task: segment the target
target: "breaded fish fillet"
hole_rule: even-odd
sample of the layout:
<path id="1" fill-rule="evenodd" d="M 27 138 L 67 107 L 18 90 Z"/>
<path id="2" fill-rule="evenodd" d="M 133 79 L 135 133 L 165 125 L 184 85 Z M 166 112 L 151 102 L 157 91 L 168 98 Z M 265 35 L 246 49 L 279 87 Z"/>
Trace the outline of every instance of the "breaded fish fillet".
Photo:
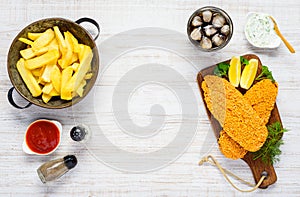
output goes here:
<path id="1" fill-rule="evenodd" d="M 244 156 L 248 151 L 246 150 L 230 137 L 229 136 L 223 129 L 220 133 L 220 138 L 219 136 L 218 142 L 220 150 L 227 158 L 236 159 L 243 158 Z"/>
<path id="2" fill-rule="evenodd" d="M 208 86 L 203 88 L 205 100 L 209 109 L 214 116 L 220 123 L 223 127 L 223 129 L 228 135 L 230 137 L 239 144 L 245 149 L 252 152 L 258 151 L 264 143 L 267 137 L 268 133 L 267 129 L 262 120 L 255 111 L 250 104 L 239 91 L 232 86 L 228 81 L 222 78 L 213 75 L 209 75 L 204 77 L 205 83 L 201 86 Z M 221 100 L 221 103 L 217 102 Z"/>
<path id="3" fill-rule="evenodd" d="M 274 107 L 274 106 L 278 92 L 278 85 L 277 83 L 273 83 L 272 81 L 268 79 L 264 79 L 256 84 L 244 94 L 244 98 L 249 102 L 252 107 L 263 121 L 264 126 L 268 123 L 271 113 L 271 112 Z"/>
<path id="4" fill-rule="evenodd" d="M 223 128 L 224 120 L 225 122 L 226 108 L 226 103 L 225 90 L 223 85 L 219 86 L 213 91 L 212 91 L 209 89 L 207 84 L 206 81 L 203 81 L 201 86 L 202 86 L 203 91 L 204 95 L 204 99 L 209 110 L 214 116 L 218 121 Z M 219 84 L 214 84 L 217 85 Z M 218 91 L 217 89 L 218 87 Z"/>
<path id="5" fill-rule="evenodd" d="M 247 92 L 244 96 L 246 98 L 253 108 L 263 120 L 263 124 L 267 124 L 272 110 L 274 107 L 275 102 L 278 91 L 278 83 L 273 83 L 270 79 L 266 79 L 257 83 L 249 90 Z M 243 158 L 247 151 L 242 147 L 228 135 L 225 131 L 221 131 L 220 136 L 218 140 L 220 150 L 227 158 L 236 159 Z M 203 81 L 202 86 L 203 91 L 204 89 L 205 96 L 205 100 L 209 109 L 212 109 L 212 101 L 208 94 L 211 94 L 209 90 L 205 81 Z M 224 103 L 224 98 L 223 100 L 219 98 L 225 91 L 220 91 L 221 89 L 219 86 L 218 88 L 219 97 L 216 97 L 214 102 L 217 102 L 218 104 L 216 108 L 220 108 L 219 102 Z M 219 119 L 224 120 L 224 114 L 226 113 L 218 113 Z M 223 118 L 220 118 L 220 114 L 222 114 Z M 269 94 L 265 94 L 266 91 Z M 225 104 L 220 104 L 223 105 Z"/>

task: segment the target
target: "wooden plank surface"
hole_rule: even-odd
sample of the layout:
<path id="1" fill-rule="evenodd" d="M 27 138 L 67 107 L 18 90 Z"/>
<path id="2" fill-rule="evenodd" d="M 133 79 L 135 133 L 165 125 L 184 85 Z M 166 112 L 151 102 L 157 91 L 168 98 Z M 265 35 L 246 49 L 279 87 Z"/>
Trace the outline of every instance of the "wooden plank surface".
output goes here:
<path id="1" fill-rule="evenodd" d="M 0 83 L 0 150 L 0 196 L 248 196 L 252 195 L 263 196 L 298 196 L 300 192 L 300 153 L 299 136 L 300 124 L 299 118 L 300 102 L 300 83 L 298 73 L 298 54 L 300 43 L 299 35 L 300 11 L 300 4 L 297 0 L 275 1 L 228 1 L 185 1 L 179 0 L 123 1 L 119 0 L 103 1 L 90 0 L 84 1 L 33 0 L 33 1 L 12 0 L 0 2 Z M 211 165 L 198 166 L 197 164 L 201 157 L 209 153 L 215 156 L 222 165 L 247 180 L 253 181 L 251 171 L 243 161 L 232 161 L 225 158 L 219 151 L 215 141 L 208 141 L 211 130 L 197 85 L 196 78 L 198 71 L 205 67 L 227 59 L 234 55 L 238 55 L 252 53 L 259 55 L 263 64 L 268 65 L 279 85 L 277 104 L 283 124 L 290 131 L 283 136 L 285 143 L 282 147 L 281 162 L 275 165 L 278 181 L 266 190 L 259 190 L 251 194 L 242 194 L 231 188 L 218 170 Z M 6 68 L 6 58 L 12 40 L 23 27 L 38 19 L 57 16 L 74 20 L 86 16 L 93 18 L 101 24 L 101 37 L 96 41 L 100 54 L 100 60 L 104 67 L 93 92 L 85 99 L 73 108 L 58 110 L 48 110 L 33 106 L 24 110 L 15 109 L 8 102 L 6 96 L 11 85 Z M 158 169 L 153 169 L 148 172 L 133 173 L 128 170 L 117 170 L 118 163 L 105 164 L 92 154 L 101 155 L 98 149 L 110 151 L 109 147 L 97 147 L 96 142 L 98 138 L 91 138 L 91 145 L 84 146 L 70 140 L 69 131 L 75 123 L 86 123 L 92 128 L 100 128 L 107 139 L 116 147 L 129 152 L 140 154 L 159 150 L 168 145 L 176 136 L 181 124 L 198 124 L 188 147 L 173 161 Z M 123 76 L 137 66 L 150 63 L 165 65 L 180 74 L 186 80 L 174 79 L 167 87 L 159 83 L 143 84 L 134 91 L 128 101 L 130 118 L 122 120 L 125 125 L 132 121 L 140 127 L 148 125 L 154 118 L 163 116 L 165 123 L 158 134 L 145 138 L 138 138 L 123 131 L 116 122 L 116 114 L 127 115 L 121 106 L 113 110 L 113 94 Z M 234 33 L 229 45 L 220 51 L 209 53 L 203 53 L 190 44 L 186 34 L 186 24 L 190 15 L 197 9 L 206 5 L 213 5 L 224 9 L 232 18 L 234 25 Z M 283 34 L 296 50 L 296 54 L 290 54 L 283 44 L 277 50 L 266 50 L 256 49 L 248 44 L 243 33 L 243 29 L 247 13 L 252 11 L 269 13 L 274 16 Z M 47 156 L 30 156 L 23 153 L 21 146 L 26 128 L 30 122 L 40 117 L 59 120 L 63 125 L 62 143 L 54 154 Z M 165 35 L 166 42 L 170 39 L 170 48 L 174 47 L 171 43 L 176 41 L 175 46 L 178 51 L 173 51 L 159 47 L 136 47 L 132 50 L 131 41 L 125 40 L 117 43 L 113 42 L 117 34 L 128 36 L 134 35 L 135 29 L 145 27 L 158 27 L 182 36 L 175 40 Z M 80 162 L 76 168 L 55 182 L 45 185 L 40 182 L 35 171 L 43 162 L 74 153 Z M 187 87 L 191 88 L 195 98 L 185 100 L 182 104 L 170 87 L 174 87 L 179 91 Z M 197 105 L 198 117 L 182 118 L 181 105 L 193 106 Z M 156 45 L 154 32 L 142 31 L 137 39 L 152 40 Z M 150 114 L 151 106 L 158 103 L 163 106 L 165 113 Z M 129 166 L 143 166 L 143 160 L 138 163 L 127 161 Z M 128 92 L 121 89 L 118 96 L 125 99 Z M 126 53 L 119 54 L 116 59 L 114 52 L 124 48 Z M 26 104 L 16 93 L 14 96 L 19 103 Z M 128 84 L 137 82 L 133 78 Z M 158 156 L 159 161 L 165 159 Z M 110 153 L 115 156 L 117 151 Z M 97 129 L 91 131 L 97 134 Z M 242 189 L 247 187 L 241 184 Z M 192 99 L 197 101 L 192 104 Z"/>

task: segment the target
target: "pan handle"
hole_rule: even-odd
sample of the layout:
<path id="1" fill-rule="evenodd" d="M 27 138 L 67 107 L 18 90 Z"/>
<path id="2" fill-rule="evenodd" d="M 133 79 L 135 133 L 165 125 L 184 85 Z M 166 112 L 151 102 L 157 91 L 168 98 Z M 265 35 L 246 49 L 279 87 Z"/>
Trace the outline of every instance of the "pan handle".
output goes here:
<path id="1" fill-rule="evenodd" d="M 13 95 L 13 91 L 15 88 L 13 87 L 9 89 L 7 96 L 9 103 L 13 106 L 18 109 L 24 109 L 29 107 L 33 104 L 29 102 L 26 106 L 23 107 L 16 104 L 13 98 L 12 93 Z"/>
<path id="2" fill-rule="evenodd" d="M 97 29 L 97 33 L 95 37 L 93 38 L 94 40 L 95 41 L 98 37 L 100 33 L 100 27 L 98 23 L 93 19 L 86 17 L 82 17 L 84 18 L 81 18 L 75 21 L 77 24 L 80 24 L 84 22 L 88 22 L 94 25 Z"/>

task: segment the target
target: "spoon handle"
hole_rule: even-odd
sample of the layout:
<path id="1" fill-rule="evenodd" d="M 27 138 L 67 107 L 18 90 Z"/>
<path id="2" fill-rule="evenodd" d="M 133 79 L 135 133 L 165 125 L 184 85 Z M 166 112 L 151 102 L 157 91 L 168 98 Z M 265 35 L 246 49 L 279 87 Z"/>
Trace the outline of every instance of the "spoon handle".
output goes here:
<path id="1" fill-rule="evenodd" d="M 272 16 L 270 16 L 270 17 L 274 24 L 274 29 L 276 33 L 281 39 L 286 46 L 289 50 L 291 53 L 295 53 L 295 51 L 291 44 L 289 43 L 281 33 L 277 25 L 277 24 Z"/>

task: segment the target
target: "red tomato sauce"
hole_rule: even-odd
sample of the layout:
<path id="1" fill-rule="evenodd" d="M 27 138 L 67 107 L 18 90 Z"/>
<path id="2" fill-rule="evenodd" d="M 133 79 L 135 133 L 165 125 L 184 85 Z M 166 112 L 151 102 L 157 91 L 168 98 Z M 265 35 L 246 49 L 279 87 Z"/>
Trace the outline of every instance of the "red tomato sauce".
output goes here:
<path id="1" fill-rule="evenodd" d="M 49 153 L 50 152 L 57 147 L 60 139 L 60 133 L 58 127 L 53 123 L 48 121 L 40 120 L 30 125 L 27 131 L 26 136 L 26 142 L 29 148 L 30 149 L 34 152 L 41 154 Z"/>

